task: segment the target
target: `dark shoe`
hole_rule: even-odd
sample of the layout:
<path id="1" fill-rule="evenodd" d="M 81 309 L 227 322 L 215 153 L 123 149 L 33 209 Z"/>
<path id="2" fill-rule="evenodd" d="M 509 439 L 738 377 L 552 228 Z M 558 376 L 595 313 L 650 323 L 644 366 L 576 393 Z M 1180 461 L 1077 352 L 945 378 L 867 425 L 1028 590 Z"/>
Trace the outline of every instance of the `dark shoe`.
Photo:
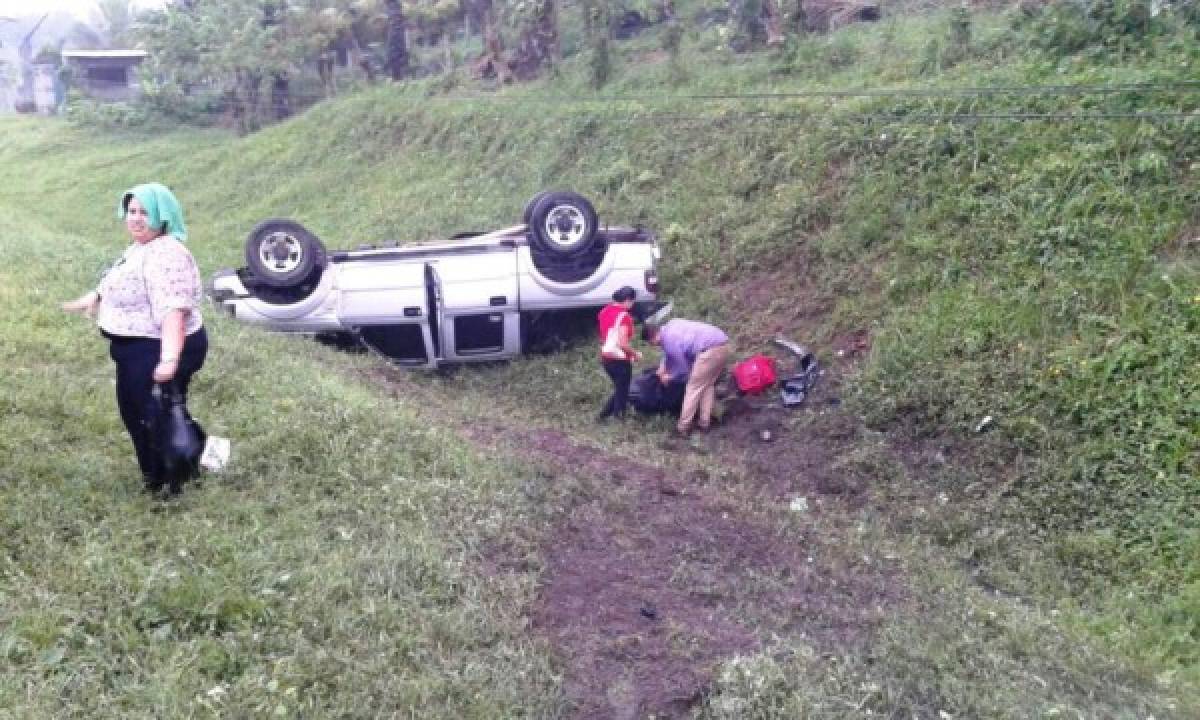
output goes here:
<path id="1" fill-rule="evenodd" d="M 691 433 L 691 428 L 682 429 L 677 427 L 674 430 L 674 436 L 681 439 L 688 439 Z"/>

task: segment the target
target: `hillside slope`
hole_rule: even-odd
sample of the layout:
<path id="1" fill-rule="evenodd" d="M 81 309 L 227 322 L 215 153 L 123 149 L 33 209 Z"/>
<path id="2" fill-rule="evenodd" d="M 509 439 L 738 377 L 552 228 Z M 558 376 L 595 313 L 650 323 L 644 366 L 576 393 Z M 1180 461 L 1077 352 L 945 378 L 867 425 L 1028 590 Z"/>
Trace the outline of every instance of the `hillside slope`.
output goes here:
<path id="1" fill-rule="evenodd" d="M 740 352 L 759 349 L 775 330 L 806 340 L 829 367 L 830 399 L 844 398 L 856 425 L 842 446 L 815 408 L 789 426 L 829 441 L 826 465 L 870 490 L 804 533 L 852 533 L 865 522 L 880 525 L 846 547 L 895 543 L 905 567 L 906 606 L 817 681 L 793 679 L 815 668 L 815 650 L 794 637 L 717 676 L 722 695 L 701 708 L 711 717 L 741 717 L 737 697 L 771 717 L 800 709 L 822 717 L 875 672 L 887 682 L 861 695 L 877 710 L 1017 717 L 1062 705 L 1102 717 L 1152 709 L 1161 717 L 1194 706 L 1200 652 L 1197 497 L 1200 422 L 1199 95 L 1194 82 L 1198 47 L 1187 31 L 1160 34 L 1134 46 L 1061 52 L 1032 30 L 989 19 L 960 56 L 927 64 L 921 55 L 947 28 L 939 18 L 853 29 L 772 55 L 717 62 L 698 44 L 682 77 L 666 63 L 630 62 L 605 98 L 586 97 L 577 67 L 545 85 L 486 98 L 427 96 L 427 87 L 379 88 L 318 106 L 293 121 L 238 140 L 219 132 L 121 133 L 34 120 L 4 120 L 0 143 L 5 295 L 19 309 L 3 336 L 12 412 L 36 417 L 34 438 L 13 418 L 3 427 L 9 492 L 29 492 L 33 479 L 61 484 L 63 455 L 32 456 L 26 445 L 57 445 L 54 429 L 67 418 L 108 434 L 69 475 L 66 488 L 103 514 L 103 497 L 82 488 L 89 464 L 117 488 L 122 456 L 103 401 L 73 393 L 83 412 L 32 397 L 80 373 L 98 387 L 107 369 L 50 310 L 55 299 L 87 285 L 123 242 L 109 215 L 118 190 L 150 177 L 170 184 L 187 204 L 194 252 L 205 270 L 238 264 L 242 234 L 264 216 L 293 216 L 337 248 L 386 239 L 419 239 L 510 222 L 527 197 L 545 187 L 570 187 L 594 199 L 603 219 L 646 222 L 659 231 L 664 249 L 664 283 L 683 315 L 708 318 L 733 330 Z M 508 479 L 538 477 L 532 466 L 491 446 L 457 449 L 462 438 L 424 427 L 412 405 L 389 406 L 357 375 L 372 362 L 270 338 L 213 317 L 221 344 L 196 402 L 232 436 L 249 439 L 234 483 L 246 483 L 257 503 L 274 497 L 258 484 L 277 477 L 289 500 L 314 500 L 295 481 L 320 477 L 321 512 L 286 511 L 287 525 L 267 533 L 302 558 L 289 535 L 308 525 L 351 531 L 359 516 L 387 552 L 402 552 L 391 511 L 373 507 L 394 485 L 419 497 L 408 526 L 425 556 L 405 558 L 403 578 L 430 591 L 390 618 L 390 633 L 414 633 L 413 657 L 436 657 L 450 685 L 390 687 L 340 695 L 330 682 L 321 713 L 387 694 L 438 704 L 446 715 L 487 714 L 469 693 L 496 681 L 511 715 L 561 713 L 552 670 L 503 606 L 463 606 L 461 597 L 487 594 L 488 582 L 457 567 L 499 536 L 533 556 L 542 538 L 520 534 L 489 509 L 553 526 L 559 498 L 537 514 Z M 271 678 L 249 638 L 277 612 L 303 634 L 302 612 L 312 612 L 365 663 L 376 646 L 342 624 L 337 601 L 260 599 L 248 590 L 218 602 L 214 582 L 245 589 L 280 571 L 278 557 L 222 565 L 266 521 L 256 516 L 220 538 L 212 563 L 223 577 L 196 580 L 188 598 L 151 585 L 138 630 L 182 627 L 218 682 L 241 688 L 243 702 L 292 702 L 280 687 L 255 695 Z M 450 399 L 447 424 L 499 410 L 531 426 L 563 427 L 608 447 L 621 441 L 613 432 L 578 427 L 603 392 L 587 347 L 558 355 L 419 381 L 400 389 Z M 23 608 L 18 658 L 30 671 L 99 632 L 83 612 L 72 620 L 81 637 L 58 634 L 62 620 Z M 206 533 L 223 501 L 208 487 L 194 516 L 162 519 L 176 539 Z M 527 608 L 540 577 L 532 567 L 496 600 Z M 26 556 L 39 546 L 27 525 L 47 518 L 11 518 L 13 553 Z M 292 656 L 307 698 L 329 658 Z M 865 84 L 901 92 L 848 98 L 819 91 Z M 1023 656 L 1048 685 L 1022 698 Z M 379 599 L 353 576 L 343 587 L 353 602 Z M 444 610 L 442 630 L 418 629 L 429 606 Z M 344 505 L 340 477 L 363 483 L 362 495 Z M 473 657 L 484 678 L 449 671 L 461 657 Z M 463 514 L 428 520 L 435 507 L 467 501 Z M 959 630 L 996 639 L 954 645 Z M 1117 659 L 1089 677 L 1090 663 L 1109 652 Z M 411 478 L 453 478 L 424 491 Z M 350 559 L 362 568 L 382 559 L 367 551 Z M 657 453 L 652 440 L 635 439 L 637 453 Z M 989 600 L 956 600 L 982 587 Z M 1088 683 L 1114 678 L 1110 695 Z M 966 601 L 973 620 L 953 622 Z M 746 449 L 724 438 L 716 448 Z M 932 663 L 941 681 L 923 678 Z"/>

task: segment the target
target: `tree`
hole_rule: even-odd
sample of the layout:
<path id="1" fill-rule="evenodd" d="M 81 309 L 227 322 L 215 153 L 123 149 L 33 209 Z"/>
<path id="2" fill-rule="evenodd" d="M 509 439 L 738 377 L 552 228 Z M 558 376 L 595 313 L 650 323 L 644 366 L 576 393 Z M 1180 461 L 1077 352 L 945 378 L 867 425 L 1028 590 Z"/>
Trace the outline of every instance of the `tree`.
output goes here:
<path id="1" fill-rule="evenodd" d="M 544 66 L 552 65 L 560 55 L 556 0 L 521 0 L 518 5 L 518 11 L 523 20 L 521 32 L 512 65 L 517 75 L 524 78 L 532 77 Z"/>
<path id="2" fill-rule="evenodd" d="M 291 115 L 290 78 L 287 70 L 277 67 L 271 73 L 271 105 L 273 118 L 278 121 Z M 286 7 L 278 7 L 269 3 L 265 3 L 262 8 L 262 24 L 264 28 L 273 28 L 279 25 L 281 38 L 286 38 L 287 28 L 283 27 L 286 17 Z"/>
<path id="3" fill-rule="evenodd" d="M 134 10 L 129 0 L 96 0 L 96 10 L 93 14 L 93 24 L 101 30 L 108 47 L 121 47 L 131 45 L 134 37 L 132 32 L 135 18 Z"/>
<path id="4" fill-rule="evenodd" d="M 787 31 L 802 33 L 805 20 L 803 0 L 729 0 L 731 38 L 730 45 L 735 51 L 744 51 L 764 42 L 768 46 L 777 46 L 784 43 Z"/>
<path id="5" fill-rule="evenodd" d="M 344 25 L 339 36 L 335 38 L 335 42 L 339 40 L 347 47 L 350 62 L 361 70 L 369 83 L 373 83 L 375 79 L 375 69 L 365 48 L 366 43 L 362 39 L 365 34 L 363 26 L 370 20 L 361 16 L 359 10 L 352 6 L 346 10 Z"/>
<path id="6" fill-rule="evenodd" d="M 787 32 L 794 35 L 805 35 L 808 31 L 808 20 L 806 11 L 804 5 L 804 0 L 788 0 L 784 14 L 784 25 Z"/>
<path id="7" fill-rule="evenodd" d="M 610 0 L 584 0 L 583 6 L 584 18 L 584 33 L 590 48 L 589 66 L 591 83 L 594 88 L 600 88 L 607 83 L 612 71 L 612 60 L 610 47 L 612 32 L 612 16 Z"/>
<path id="8" fill-rule="evenodd" d="M 783 43 L 784 37 L 782 28 L 784 20 L 777 0 L 762 0 L 762 21 L 766 36 L 767 46 L 776 46 Z"/>
<path id="9" fill-rule="evenodd" d="M 406 37 L 407 25 L 402 5 L 398 0 L 385 0 L 385 6 L 387 21 L 386 48 L 386 66 L 389 76 L 396 81 L 403 79 L 409 73 L 409 56 Z"/>
<path id="10" fill-rule="evenodd" d="M 314 48 L 329 42 L 311 22 L 312 14 L 308 5 L 287 0 L 194 0 L 189 4 L 171 5 L 137 20 L 138 36 L 144 38 L 150 56 L 147 62 L 150 76 L 162 78 L 164 85 L 183 95 L 197 88 L 222 97 L 232 121 L 241 132 L 255 129 L 268 117 L 286 116 L 290 111 L 290 77 L 300 70 Z M 262 107 L 263 83 L 270 80 L 270 109 Z"/>
<path id="11" fill-rule="evenodd" d="M 480 18 L 483 49 L 482 54 L 475 64 L 475 71 L 481 77 L 495 77 L 497 81 L 503 84 L 512 80 L 512 69 L 504 54 L 504 48 L 500 33 L 499 23 L 493 0 L 474 0 L 474 10 Z"/>
<path id="12" fill-rule="evenodd" d="M 74 22 L 71 27 L 65 41 L 75 48 L 86 49 L 101 48 L 105 47 L 106 43 L 100 34 L 93 28 L 86 23 L 78 22 Z"/>

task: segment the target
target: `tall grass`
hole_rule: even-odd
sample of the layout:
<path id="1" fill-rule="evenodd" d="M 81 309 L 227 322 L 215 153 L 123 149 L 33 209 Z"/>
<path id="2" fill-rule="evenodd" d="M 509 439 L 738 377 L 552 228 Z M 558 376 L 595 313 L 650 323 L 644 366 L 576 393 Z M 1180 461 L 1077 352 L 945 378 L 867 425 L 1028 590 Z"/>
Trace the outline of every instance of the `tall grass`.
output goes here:
<path id="1" fill-rule="evenodd" d="M 707 30 L 685 38 L 683 68 L 636 62 L 649 47 L 622 48 L 605 100 L 583 102 L 587 68 L 569 62 L 553 80 L 482 101 L 437 97 L 431 85 L 365 90 L 242 140 L 215 131 L 142 134 L 5 118 L 0 137 L 0 337 L 5 560 L 0 653 L 19 670 L 0 679 L 0 707 L 20 701 L 25 715 L 167 716 L 195 713 L 332 715 L 426 707 L 431 715 L 491 717 L 561 712 L 551 661 L 520 625 L 533 578 L 521 574 L 492 587 L 464 569 L 474 547 L 499 534 L 528 550 L 537 531 L 518 524 L 530 511 L 514 493 L 528 467 L 479 457 L 413 414 L 334 372 L 367 362 L 212 319 L 217 340 L 210 364 L 196 379 L 196 415 L 239 441 L 233 473 L 165 511 L 135 496 L 101 345 L 85 324 L 62 318 L 55 305 L 91 283 L 124 242 L 111 214 L 121 189 L 151 178 L 171 184 L 188 208 L 193 250 L 205 270 L 239 264 L 242 234 L 264 216 L 293 216 L 337 248 L 386 239 L 410 240 L 509 223 L 529 194 L 547 187 L 573 187 L 595 200 L 605 220 L 650 222 L 664 243 L 664 281 L 683 313 L 731 327 L 743 349 L 762 341 L 731 288 L 784 267 L 781 296 L 803 289 L 829 312 L 803 315 L 774 305 L 772 322 L 821 346 L 844 333 L 871 330 L 872 354 L 851 388 L 855 409 L 875 430 L 953 450 L 951 468 L 903 481 L 895 502 L 942 492 L 951 499 L 903 525 L 968 563 L 987 585 L 1030 600 L 1033 615 L 998 635 L 1005 650 L 1060 669 L 1082 631 L 1169 685 L 1200 683 L 1196 503 L 1200 421 L 1197 96 L 1194 92 L 953 98 L 699 100 L 696 95 L 867 86 L 1113 84 L 1193 79 L 1200 56 L 1188 30 L 1160 33 L 1131 48 L 1054 51 L 1003 19 L 978 19 L 966 47 L 949 54 L 950 20 L 936 15 L 807 39 L 775 53 L 730 56 Z M 942 707 L 974 677 L 989 688 L 955 706 L 985 716 L 1015 704 L 1017 666 L 1006 654 L 980 666 L 949 651 L 956 638 L 920 635 L 921 621 L 898 620 L 880 682 L 856 664 L 814 686 L 778 679 L 814 671 L 812 658 L 771 656 L 749 676 L 734 669 L 720 679 L 726 698 L 749 692 L 764 717 L 790 709 L 838 717 L 823 701 L 854 696 L 881 712 Z M 431 380 L 470 408 L 492 402 L 528 422 L 574 423 L 602 392 L 588 349 Z M 1193 114 L 1176 118 L 939 122 L 930 116 L 1021 113 L 1093 114 L 1103 110 Z M 1051 649 L 1037 643 L 1040 607 L 1073 633 Z M 1090 712 L 1114 717 L 1138 703 L 1115 696 Z M 946 682 L 924 685 L 921 663 L 932 658 Z M 736 703 L 708 707 L 711 717 L 737 717 Z M 1088 668 L 1067 662 L 1074 693 Z M 926 617 L 947 620 L 958 609 L 935 606 Z"/>
<path id="2" fill-rule="evenodd" d="M 0 227 L 0 282 L 5 310 L 0 332 L 0 504 L 0 659 L 0 717 L 219 717 L 403 715 L 492 718 L 547 715 L 561 705 L 548 655 L 525 631 L 521 609 L 531 601 L 532 574 L 517 572 L 486 578 L 471 570 L 484 543 L 504 541 L 532 553 L 537 534 L 517 524 L 527 513 L 514 489 L 533 471 L 483 457 L 363 385 L 330 373 L 359 361 L 310 345 L 246 330 L 209 315 L 215 343 L 208 363 L 193 383 L 192 410 L 210 431 L 236 439 L 229 471 L 188 490 L 178 504 L 163 505 L 139 494 L 136 464 L 114 408 L 112 372 L 103 341 L 89 323 L 63 316 L 56 305 L 89 285 L 124 243 L 113 216 L 112 191 L 137 177 L 172 176 L 166 164 L 138 159 L 160 152 L 177 159 L 196 154 L 211 138 L 184 136 L 141 143 L 88 140 L 58 127 L 19 123 L 6 126 L 6 153 L 17 136 L 60 156 L 87 181 L 62 187 L 25 161 L 23 177 L 5 176 Z M 204 211 L 193 213 L 196 249 L 213 246 Z"/>

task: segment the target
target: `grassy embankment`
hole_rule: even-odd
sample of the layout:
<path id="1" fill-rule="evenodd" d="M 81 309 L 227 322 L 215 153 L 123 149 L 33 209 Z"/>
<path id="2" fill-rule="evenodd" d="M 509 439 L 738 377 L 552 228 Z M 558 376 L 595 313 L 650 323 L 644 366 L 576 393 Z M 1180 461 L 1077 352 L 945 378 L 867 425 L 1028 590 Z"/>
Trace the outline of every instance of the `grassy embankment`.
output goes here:
<path id="1" fill-rule="evenodd" d="M 891 113 L 1196 109 L 1194 94 L 774 101 L 768 105 L 676 99 L 580 104 L 536 101 L 583 91 L 581 69 L 570 65 L 556 81 L 488 104 L 423 98 L 423 89 L 379 89 L 316 108 L 297 120 L 239 141 L 221 133 L 111 134 L 42 121 L 5 120 L 0 148 L 0 288 L 6 310 L 0 333 L 4 526 L 1 651 L 11 669 L 0 681 L 0 705 L 20 717 L 222 715 L 399 713 L 416 705 L 437 716 L 553 715 L 562 706 L 552 659 L 522 624 L 537 578 L 536 548 L 558 505 L 529 499 L 537 471 L 518 460 L 480 453 L 358 381 L 352 370 L 376 362 L 214 321 L 212 362 L 195 382 L 195 414 L 238 443 L 232 471 L 165 510 L 141 498 L 111 399 L 110 371 L 100 343 L 82 322 L 62 319 L 56 304 L 90 284 L 124 242 L 110 214 L 118 190 L 151 177 L 173 185 L 189 209 L 194 251 L 205 270 L 237 263 L 241 234 L 263 216 L 294 216 L 337 246 L 506 223 L 535 189 L 566 184 L 596 199 L 603 217 L 649 221 L 663 233 L 666 281 L 685 313 L 740 328 L 743 348 L 776 324 L 820 346 L 840 334 L 870 328 L 875 345 L 856 387 L 856 407 L 874 428 L 954 450 L 944 469 L 911 478 L 886 465 L 886 445 L 874 450 L 879 506 L 920 505 L 930 512 L 872 529 L 850 545 L 886 541 L 907 552 L 922 613 L 886 625 L 873 652 L 821 662 L 790 646 L 726 673 L 720 701 L 707 712 L 853 716 L 852 706 L 1014 718 L 1058 708 L 1102 716 L 1171 711 L 1154 696 L 1174 696 L 1178 713 L 1195 706 L 1200 605 L 1196 519 L 1197 350 L 1197 120 L 974 123 L 846 119 L 856 112 Z M 939 20 L 853 29 L 776 57 L 711 63 L 692 45 L 683 65 L 624 66 L 612 94 L 634 94 L 672 83 L 683 93 L 909 84 L 986 85 L 1159 82 L 1195 77 L 1196 51 L 1184 36 L 1158 38 L 1128 54 L 1051 55 L 996 23 L 947 69 L 928 63 L 929 41 L 946 33 Z M 586 349 L 424 381 L 461 399 L 462 413 L 502 411 L 529 424 L 569 425 L 590 414 L 604 387 Z M 473 565 L 481 546 L 501 539 L 534 561 L 501 585 Z M 748 309 L 728 294 L 747 276 L 777 282 L 778 303 Z M 978 598 L 954 571 L 955 558 L 1022 603 Z M 788 294 L 799 287 L 829 310 L 816 316 L 792 314 Z M 744 115 L 760 108 L 784 117 L 768 123 Z M 988 434 L 970 432 L 985 414 L 996 419 Z M 608 444 L 612 432 L 583 430 Z"/>

